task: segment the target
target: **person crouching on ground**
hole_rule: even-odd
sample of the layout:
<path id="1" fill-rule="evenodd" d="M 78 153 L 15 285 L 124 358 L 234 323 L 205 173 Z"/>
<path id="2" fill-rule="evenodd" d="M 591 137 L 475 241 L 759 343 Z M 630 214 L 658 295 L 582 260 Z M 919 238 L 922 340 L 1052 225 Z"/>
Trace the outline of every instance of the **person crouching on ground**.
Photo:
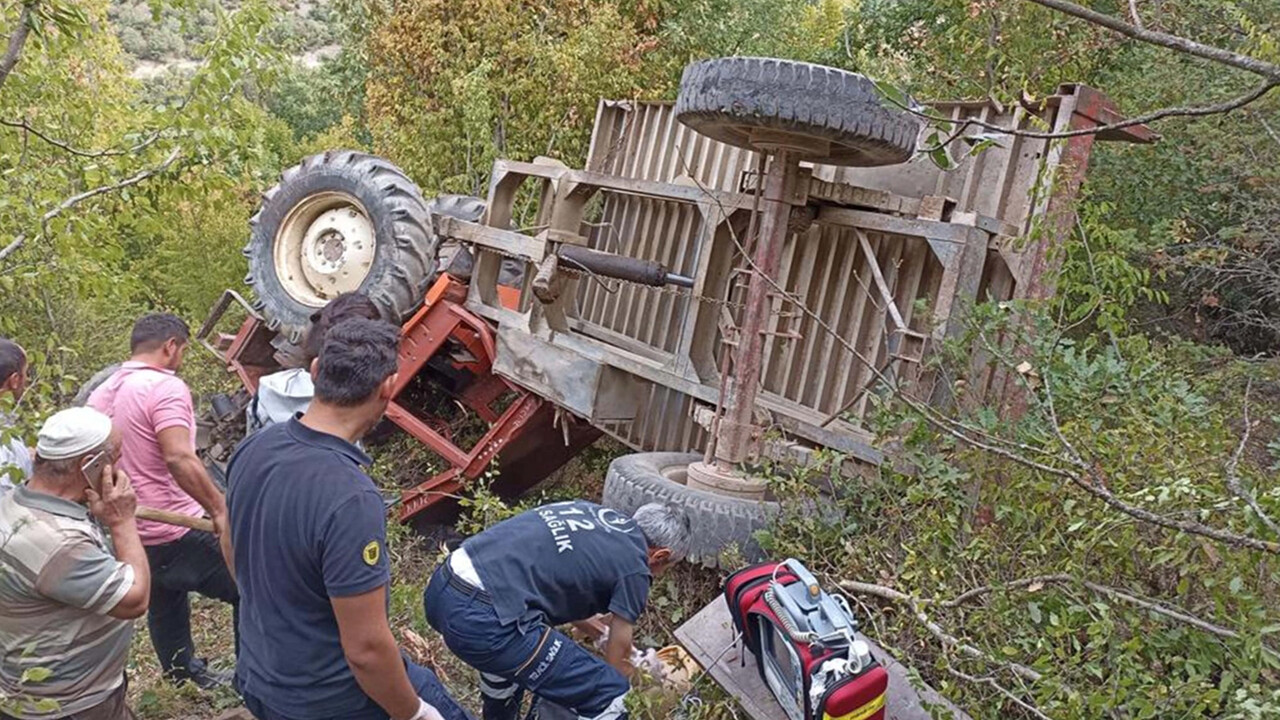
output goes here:
<path id="1" fill-rule="evenodd" d="M 116 468 L 121 442 L 108 417 L 89 408 L 72 408 L 52 415 L 39 431 L 33 475 L 26 483 L 0 497 L 0 668 L 0 691 L 7 699 L 0 718 L 28 720 L 63 718 L 78 720 L 130 720 L 134 717 L 126 704 L 126 665 L 135 619 L 147 612 L 151 579 L 146 556 L 134 519 L 136 498 L 126 473 Z"/>
<path id="2" fill-rule="evenodd" d="M 434 573 L 424 593 L 425 616 L 455 655 L 479 671 L 484 720 L 512 720 L 519 711 L 522 689 L 573 711 L 581 718 L 615 720 L 626 716 L 625 698 L 630 686 L 633 626 L 646 605 L 651 579 L 687 555 L 691 534 L 686 516 L 675 506 L 655 503 L 644 505 L 630 518 L 609 508 L 580 500 L 538 507 L 500 523 L 464 541 Z M 611 612 L 605 662 L 570 640 L 553 626 L 582 621 Z"/>
<path id="3" fill-rule="evenodd" d="M 389 323 L 352 318 L 329 329 L 312 369 L 316 394 L 305 414 L 261 430 L 243 441 L 229 462 L 229 501 L 234 562 L 242 600 L 240 616 L 242 643 L 236 678 L 247 708 L 260 720 L 462 720 L 468 716 L 447 694 L 433 672 L 404 660 L 389 626 L 388 611 L 390 578 L 384 504 L 377 488 L 362 468 L 372 461 L 354 444 L 381 420 L 396 384 L 398 329 Z"/>

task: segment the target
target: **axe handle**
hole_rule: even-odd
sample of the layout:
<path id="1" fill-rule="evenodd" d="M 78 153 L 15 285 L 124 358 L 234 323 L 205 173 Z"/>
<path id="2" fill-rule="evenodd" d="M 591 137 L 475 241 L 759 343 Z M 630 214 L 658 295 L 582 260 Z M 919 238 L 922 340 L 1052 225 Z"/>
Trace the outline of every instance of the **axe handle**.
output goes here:
<path id="1" fill-rule="evenodd" d="M 190 516 L 149 507 L 137 506 L 134 517 L 142 519 L 209 532 L 213 532 L 213 522 L 207 518 Z"/>

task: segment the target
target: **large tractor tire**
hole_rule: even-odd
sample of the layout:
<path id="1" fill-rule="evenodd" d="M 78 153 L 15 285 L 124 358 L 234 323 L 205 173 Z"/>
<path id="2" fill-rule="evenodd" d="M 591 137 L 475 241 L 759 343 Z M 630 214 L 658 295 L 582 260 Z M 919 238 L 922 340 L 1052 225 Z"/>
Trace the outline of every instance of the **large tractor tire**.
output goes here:
<path id="1" fill-rule="evenodd" d="M 795 137 L 803 147 L 807 141 L 819 140 L 818 150 L 804 155 L 806 160 L 833 165 L 876 166 L 904 163 L 913 156 L 921 123 L 912 113 L 886 106 L 873 82 L 859 74 L 804 62 L 752 57 L 732 57 L 707 60 L 690 64 L 684 69 L 675 110 L 676 119 L 703 135 L 742 148 L 759 149 L 763 131 L 774 133 L 773 139 Z"/>
<path id="2" fill-rule="evenodd" d="M 290 343 L 298 343 L 313 313 L 343 292 L 359 291 L 370 297 L 387 320 L 399 323 L 419 306 L 436 269 L 438 239 L 434 231 L 428 205 L 415 185 L 402 171 L 384 159 L 353 151 L 333 151 L 311 156 L 283 173 L 280 183 L 266 192 L 261 209 L 251 220 L 251 238 L 243 253 L 250 259 L 246 283 L 253 287 L 257 300 L 255 306 L 274 330 Z"/>
<path id="3" fill-rule="evenodd" d="M 72 406 L 81 407 L 86 405 L 90 396 L 99 386 L 105 382 L 120 369 L 122 363 L 114 363 L 100 370 L 92 376 L 80 386 L 72 401 Z"/>
<path id="4" fill-rule="evenodd" d="M 748 561 L 763 559 L 763 552 L 754 536 L 756 531 L 766 528 L 780 510 L 776 502 L 737 499 L 687 487 L 685 483 L 687 465 L 703 460 L 701 455 L 682 453 L 640 453 L 619 457 L 612 462 L 607 473 L 603 494 L 603 504 L 616 510 L 630 514 L 646 503 L 660 502 L 673 504 L 683 509 L 690 521 L 693 536 L 689 560 L 710 567 L 716 567 L 724 550 L 736 546 Z"/>

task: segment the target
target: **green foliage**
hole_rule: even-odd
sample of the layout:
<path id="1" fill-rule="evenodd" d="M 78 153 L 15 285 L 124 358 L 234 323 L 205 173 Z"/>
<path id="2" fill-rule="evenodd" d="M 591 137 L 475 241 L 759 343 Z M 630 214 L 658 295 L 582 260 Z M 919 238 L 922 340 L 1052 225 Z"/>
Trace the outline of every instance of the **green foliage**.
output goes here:
<path id="1" fill-rule="evenodd" d="M 1187 309 L 1186 320 L 1162 323 L 1163 329 L 1221 341 L 1247 353 L 1272 350 L 1280 340 L 1280 304 L 1273 294 L 1277 240 L 1273 230 L 1280 220 L 1280 171 L 1271 159 L 1280 145 L 1280 124 L 1269 120 L 1280 106 L 1280 95 L 1274 92 L 1240 112 L 1206 118 L 1164 120 L 1153 128 L 1163 136 L 1155 147 L 1103 141 L 1094 145 L 1088 179 L 1091 200 L 1108 208 L 1095 216 L 1088 235 L 1118 240 L 1127 234 L 1125 260 L 1136 269 L 1153 272 L 1153 284 L 1163 291 L 1116 310 L 1106 323 L 1125 313 L 1169 315 L 1165 309 L 1148 307 L 1151 300 L 1171 303 L 1174 317 Z M 1063 83 L 1086 83 L 1107 93 L 1128 116 L 1162 107 L 1204 105 L 1242 94 L 1257 78 L 1165 49 L 1141 43 L 1030 3 L 987 0 L 863 0 L 848 7 L 846 36 L 851 51 L 846 65 L 923 98 L 990 97 L 1007 105 L 1033 103 Z M 1147 25 L 1264 59 L 1276 53 L 1275 4 L 1253 1 L 1192 0 L 1180 3 L 1138 3 Z M 949 156 L 937 148 L 954 126 L 936 122 L 937 135 L 927 136 L 924 149 L 943 168 L 968 150 L 955 142 Z M 1104 13 L 1125 16 L 1129 8 L 1123 3 L 1085 3 Z M 1076 237 L 1065 254 L 1079 256 Z"/>
<path id="2" fill-rule="evenodd" d="M 1114 335 L 1124 333 L 1128 328 L 1130 314 L 1139 302 L 1168 302 L 1167 292 L 1152 287 L 1152 271 L 1139 257 L 1144 246 L 1135 230 L 1118 230 L 1106 223 L 1113 209 L 1109 204 L 1085 202 L 1078 209 L 1078 236 L 1066 247 L 1058 287 L 1058 297 L 1064 321 L 1075 326 L 1090 321 L 1098 328 Z"/>
<path id="3" fill-rule="evenodd" d="M 152 0 L 114 0 L 109 9 L 109 18 L 125 52 L 138 59 L 162 63 L 199 59 L 201 55 L 199 48 L 216 37 L 220 29 L 220 16 L 239 7 L 239 3 L 222 0 L 181 0 L 177 2 L 156 2 Z M 266 38 L 272 47 L 292 55 L 299 55 L 335 42 L 338 24 L 333 19 L 330 3 L 324 0 L 309 2 L 272 2 L 278 18 L 269 29 Z"/>
<path id="4" fill-rule="evenodd" d="M 411 0 L 374 17 L 368 43 L 367 116 L 375 150 L 399 163 L 429 192 L 444 191 L 483 194 L 493 160 L 502 157 L 526 161 L 544 154 L 578 166 L 583 162 L 597 102 L 601 98 L 672 98 L 682 67 L 691 59 L 722 54 L 780 54 L 818 59 L 826 57 L 841 29 L 839 2 L 727 2 L 712 0 L 673 2 L 606 1 L 587 4 L 562 0 L 548 3 L 444 0 Z"/>
<path id="5" fill-rule="evenodd" d="M 244 270 L 237 250 L 243 242 L 245 222 L 257 201 L 252 191 L 293 158 L 288 128 L 242 97 L 246 84 L 269 85 L 280 56 L 261 42 L 275 14 L 262 0 L 242 3 L 235 13 L 216 12 L 215 38 L 197 49 L 202 63 L 183 83 L 158 94 L 129 79 L 127 58 L 108 26 L 106 2 L 81 3 L 77 9 L 89 20 L 73 34 L 51 19 L 42 25 L 44 41 L 26 46 L 21 63 L 0 91 L 0 118 L 23 119 L 45 135 L 78 150 L 74 153 L 7 127 L 0 135 L 0 167 L 11 184 L 0 200 L 0 235 L 24 240 L 18 250 L 0 262 L 0 333 L 15 338 L 31 352 L 37 381 L 19 414 L 27 431 L 98 368 L 121 358 L 128 327 L 135 316 L 154 306 L 174 309 L 195 325 L 223 287 L 238 284 Z M 116 187 L 122 180 L 147 173 L 158 173 L 127 187 Z M 78 195 L 96 187 L 105 191 L 79 200 Z M 165 171 L 156 172 L 168 157 L 177 157 Z"/>
<path id="6" fill-rule="evenodd" d="M 904 607 L 861 596 L 868 631 L 928 669 L 928 680 L 977 717 L 1016 717 L 1017 707 L 986 684 L 960 681 L 949 669 L 978 677 L 991 676 L 1051 717 L 1098 717 L 1111 711 L 1122 717 L 1261 716 L 1277 708 L 1271 688 L 1280 680 L 1280 649 L 1275 640 L 1280 564 L 1272 554 L 1240 550 L 1200 536 L 1153 526 L 1105 503 L 1044 466 L 1084 472 L 1070 460 L 1077 452 L 1120 502 L 1168 518 L 1187 518 L 1228 531 L 1268 538 L 1267 530 L 1226 485 L 1227 462 L 1237 443 L 1245 378 L 1254 378 L 1254 415 L 1273 410 L 1280 366 L 1245 364 L 1225 353 L 1182 342 L 1158 344 L 1136 335 L 1109 341 L 1067 339 L 1048 317 L 988 305 L 975 312 L 973 335 L 956 341 L 950 362 L 936 368 L 945 378 L 968 372 L 974 340 L 1004 338 L 1009 348 L 1022 348 L 1029 366 L 1019 372 L 1006 351 L 997 355 L 1006 372 L 1023 383 L 1027 406 L 1022 415 L 1002 414 L 959 391 L 952 420 L 933 422 L 901 403 L 884 404 L 878 417 L 882 442 L 902 448 L 903 475 L 886 468 L 856 481 L 837 480 L 839 515 L 806 513 L 803 502 L 766 537 L 775 556 L 799 554 L 831 577 L 883 584 L 921 599 L 931 619 L 995 659 L 983 661 L 947 651 Z M 1240 633 L 1237 639 L 1222 639 L 1085 585 L 1084 580 L 1227 626 Z M 1238 474 L 1268 514 L 1280 513 L 1280 495 L 1264 466 L 1245 461 Z M 1020 690 L 1000 662 L 1012 660 L 1045 673 L 1047 679 Z M 781 496 L 792 497 L 810 481 L 828 482 L 825 466 L 787 481 Z M 956 607 L 939 603 L 986 584 L 995 589 Z M 1008 585 L 1020 579 L 1062 573 L 1077 582 Z M 958 441 L 957 431 L 1009 454 L 1007 458 Z"/>

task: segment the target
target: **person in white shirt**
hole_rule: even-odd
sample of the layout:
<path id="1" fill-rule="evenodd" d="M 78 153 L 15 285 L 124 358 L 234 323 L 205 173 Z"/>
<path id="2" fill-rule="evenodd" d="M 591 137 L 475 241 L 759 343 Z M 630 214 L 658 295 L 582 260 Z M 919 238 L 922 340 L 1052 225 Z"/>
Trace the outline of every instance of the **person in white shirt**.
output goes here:
<path id="1" fill-rule="evenodd" d="M 260 379 L 257 393 L 247 412 L 247 432 L 251 434 L 269 425 L 284 422 L 307 410 L 314 394 L 314 387 L 310 371 L 311 365 L 318 355 L 328 330 L 342 321 L 355 318 L 374 320 L 382 319 L 377 308 L 369 298 L 357 292 L 338 295 L 311 317 L 311 326 L 303 340 L 301 365 L 264 376 Z"/>
<path id="2" fill-rule="evenodd" d="M 33 469 L 31 453 L 18 432 L 15 419 L 0 407 L 0 492 L 11 489 L 31 476 Z M 11 340 L 0 337 L 0 396 L 7 394 L 11 396 L 14 404 L 20 401 L 27 385 L 28 373 L 28 358 L 23 348 Z"/>

